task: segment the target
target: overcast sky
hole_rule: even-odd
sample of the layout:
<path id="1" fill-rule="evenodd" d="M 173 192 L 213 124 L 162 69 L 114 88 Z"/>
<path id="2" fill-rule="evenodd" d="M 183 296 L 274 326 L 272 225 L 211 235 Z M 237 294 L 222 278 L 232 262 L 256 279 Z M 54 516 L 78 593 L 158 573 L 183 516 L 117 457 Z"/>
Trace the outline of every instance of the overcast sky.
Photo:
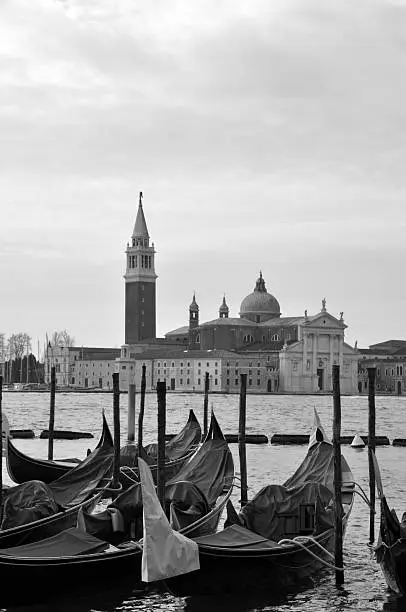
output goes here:
<path id="1" fill-rule="evenodd" d="M 231 316 L 237 316 L 242 298 L 252 291 L 261 268 L 269 291 L 279 300 L 283 317 L 317 313 L 325 296 L 328 311 L 337 316 L 344 310 L 348 342 L 364 346 L 391 338 L 406 339 L 405 225 L 406 221 L 406 0 L 148 0 L 3 0 L 0 5 L 0 333 L 26 332 L 33 338 L 33 348 L 55 330 L 68 329 L 78 345 L 119 346 L 124 342 L 124 295 L 125 249 L 134 225 L 140 189 L 144 192 L 144 209 L 150 235 L 156 246 L 158 335 L 187 323 L 193 290 L 199 303 L 201 321 L 215 318 L 225 292 Z"/>

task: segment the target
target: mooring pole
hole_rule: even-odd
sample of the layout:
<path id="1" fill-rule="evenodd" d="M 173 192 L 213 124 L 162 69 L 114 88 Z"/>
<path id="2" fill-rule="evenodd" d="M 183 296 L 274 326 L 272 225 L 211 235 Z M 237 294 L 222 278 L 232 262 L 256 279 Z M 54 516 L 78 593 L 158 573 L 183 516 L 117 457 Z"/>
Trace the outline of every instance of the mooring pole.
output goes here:
<path id="1" fill-rule="evenodd" d="M 115 372 L 113 375 L 113 416 L 114 438 L 114 446 L 113 469 L 113 479 L 112 488 L 118 490 L 119 486 L 120 462 L 120 392 L 119 373 Z"/>
<path id="2" fill-rule="evenodd" d="M 367 368 L 368 374 L 368 453 L 369 475 L 370 501 L 370 520 L 369 541 L 371 545 L 374 541 L 375 513 L 375 474 L 373 462 L 373 453 L 375 453 L 376 442 L 375 433 L 376 421 L 375 398 L 375 387 L 376 367 Z"/>
<path id="3" fill-rule="evenodd" d="M 166 422 L 166 385 L 165 381 L 159 381 L 157 384 L 158 419 L 158 460 L 157 489 L 158 497 L 163 508 L 165 509 L 165 444 Z"/>
<path id="4" fill-rule="evenodd" d="M 333 446 L 334 468 L 334 506 L 335 528 L 335 566 L 338 568 L 343 568 L 343 529 L 342 525 L 343 513 L 342 501 L 341 497 L 342 491 L 341 449 L 340 439 L 341 437 L 341 408 L 340 385 L 340 365 L 332 365 L 333 396 Z M 336 586 L 341 586 L 344 582 L 344 569 L 336 569 L 335 576 Z"/>
<path id="5" fill-rule="evenodd" d="M 239 431 L 238 435 L 239 451 L 241 486 L 241 497 L 240 502 L 242 507 L 248 502 L 247 488 L 248 490 L 247 481 L 247 473 L 246 450 L 246 398 L 247 374 L 241 374 L 240 377 L 241 384 L 240 385 L 239 414 Z"/>
<path id="6" fill-rule="evenodd" d="M 50 401 L 49 426 L 48 431 L 48 459 L 53 461 L 53 452 L 54 434 L 55 412 L 55 400 L 56 378 L 56 373 L 55 366 L 51 366 L 51 378 Z"/>
<path id="7" fill-rule="evenodd" d="M 2 493 L 3 487 L 2 473 L 3 463 L 3 430 L 2 407 L 2 396 L 3 378 L 0 374 L 0 435 L 1 445 L 0 468 L 0 522 L 2 519 L 3 497 Z M 6 442 L 7 444 L 7 439 Z"/>
<path id="8" fill-rule="evenodd" d="M 205 372 L 204 393 L 204 405 L 203 426 L 203 438 L 205 438 L 208 432 L 208 405 L 209 383 L 209 372 Z"/>
<path id="9" fill-rule="evenodd" d="M 128 425 L 127 427 L 128 431 L 127 438 L 129 444 L 135 443 L 135 414 L 136 392 L 136 384 L 130 383 L 128 389 Z"/>
<path id="10" fill-rule="evenodd" d="M 142 367 L 141 387 L 140 408 L 138 422 L 138 453 L 143 445 L 143 424 L 145 404 L 146 382 L 146 367 L 144 364 Z"/>

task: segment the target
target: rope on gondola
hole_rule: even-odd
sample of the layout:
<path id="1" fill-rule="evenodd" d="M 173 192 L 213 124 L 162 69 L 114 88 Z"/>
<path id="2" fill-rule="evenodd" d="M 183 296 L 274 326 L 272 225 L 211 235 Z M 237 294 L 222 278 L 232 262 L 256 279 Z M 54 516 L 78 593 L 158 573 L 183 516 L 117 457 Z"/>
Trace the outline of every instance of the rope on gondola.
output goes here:
<path id="1" fill-rule="evenodd" d="M 296 545 L 308 553 L 321 563 L 333 570 L 343 571 L 344 567 L 338 567 L 324 559 L 309 549 L 302 540 L 307 542 L 311 542 L 319 546 L 328 556 L 333 557 L 333 555 L 318 542 L 313 538 L 309 536 L 298 536 L 293 539 L 286 538 L 279 541 L 278 545 L 290 544 Z"/>

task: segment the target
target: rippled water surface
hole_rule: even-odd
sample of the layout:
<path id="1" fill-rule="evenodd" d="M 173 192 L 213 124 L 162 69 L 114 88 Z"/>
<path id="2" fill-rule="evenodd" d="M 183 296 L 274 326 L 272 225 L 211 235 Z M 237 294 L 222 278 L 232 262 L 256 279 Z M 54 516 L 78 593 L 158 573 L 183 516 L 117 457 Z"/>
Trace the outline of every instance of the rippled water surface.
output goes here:
<path id="1" fill-rule="evenodd" d="M 328 571 L 320 575 L 310 584 L 302 585 L 281 599 L 259 598 L 255 596 L 255 585 L 245 597 L 177 599 L 163 592 L 152 592 L 144 596 L 133 587 L 124 591 L 114 590 L 114 575 L 111 590 L 84 598 L 66 599 L 50 603 L 46 606 L 33 606 L 19 610 L 100 612 L 109 611 L 180 611 L 195 612 L 229 610 L 237 611 L 260 610 L 321 612 L 325 610 L 338 611 L 406 610 L 406 602 L 395 598 L 388 593 L 384 579 L 368 545 L 369 527 L 369 509 L 357 496 L 350 519 L 345 540 L 345 586 L 339 590 L 335 588 L 333 572 Z M 328 434 L 332 431 L 332 398 L 327 396 L 268 396 L 247 396 L 247 432 L 267 434 L 269 438 L 275 433 L 309 433 L 313 420 L 313 409 L 315 405 Z M 88 431 L 94 434 L 95 440 L 55 441 L 54 457 L 83 457 L 88 447 L 94 446 L 101 431 L 101 410 L 105 409 L 107 418 L 112 428 L 112 394 L 63 394 L 56 395 L 56 413 L 55 428 Z M 282 446 L 268 445 L 247 445 L 248 481 L 251 495 L 267 483 L 281 483 L 291 475 L 306 453 L 306 446 Z M 3 394 L 3 409 L 7 412 L 12 428 L 33 428 L 37 437 L 33 440 L 15 440 L 16 445 L 26 453 L 39 457 L 47 457 L 47 440 L 38 439 L 40 431 L 48 427 L 49 394 L 9 392 Z M 399 513 L 406 511 L 406 448 L 390 446 L 376 448 L 385 491 L 390 505 Z M 396 437 L 406 437 L 406 398 L 376 397 L 376 435 L 387 435 L 391 441 Z M 201 424 L 203 419 L 203 396 L 189 394 L 169 394 L 167 398 L 167 433 L 177 432 L 185 423 L 189 408 L 193 408 Z M 368 403 L 366 397 L 342 397 L 342 435 L 367 434 L 368 420 Z M 227 433 L 238 433 L 238 396 L 214 395 L 210 399 L 222 429 Z M 368 492 L 368 462 L 366 450 L 355 450 L 345 445 L 342 449 L 358 483 Z M 156 397 L 147 394 L 144 425 L 144 443 L 156 440 Z M 125 443 L 127 427 L 127 395 L 121 397 L 122 416 L 121 421 L 123 445 Z M 238 472 L 238 445 L 231 445 Z M 7 484 L 11 482 L 3 465 L 3 479 Z M 232 500 L 238 505 L 239 491 L 235 489 Z M 46 585 L 38 585 L 39 589 L 46 589 Z"/>

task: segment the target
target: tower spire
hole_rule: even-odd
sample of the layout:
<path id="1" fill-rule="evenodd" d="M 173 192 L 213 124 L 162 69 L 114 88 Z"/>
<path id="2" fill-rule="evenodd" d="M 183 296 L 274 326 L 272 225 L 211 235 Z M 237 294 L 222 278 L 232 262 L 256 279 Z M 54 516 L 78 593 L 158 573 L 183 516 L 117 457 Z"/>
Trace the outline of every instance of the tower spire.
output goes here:
<path id="1" fill-rule="evenodd" d="M 133 239 L 138 238 L 145 238 L 149 239 L 149 236 L 144 214 L 142 201 L 143 199 L 143 193 L 141 190 L 139 193 L 139 204 L 136 219 L 132 236 Z"/>

